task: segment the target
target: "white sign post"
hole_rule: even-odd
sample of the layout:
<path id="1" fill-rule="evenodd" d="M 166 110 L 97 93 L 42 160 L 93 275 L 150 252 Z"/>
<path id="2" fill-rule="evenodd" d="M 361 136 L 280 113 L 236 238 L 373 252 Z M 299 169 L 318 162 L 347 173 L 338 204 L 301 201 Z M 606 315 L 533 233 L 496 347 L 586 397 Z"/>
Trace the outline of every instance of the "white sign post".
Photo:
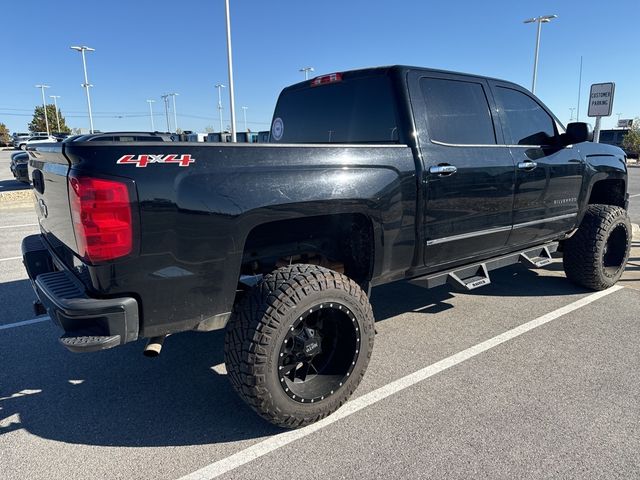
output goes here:
<path id="1" fill-rule="evenodd" d="M 588 117 L 596 117 L 596 121 L 594 131 L 594 142 L 599 142 L 601 118 L 604 116 L 607 117 L 612 114 L 615 86 L 613 82 L 601 83 L 591 85 L 589 102 Z"/>

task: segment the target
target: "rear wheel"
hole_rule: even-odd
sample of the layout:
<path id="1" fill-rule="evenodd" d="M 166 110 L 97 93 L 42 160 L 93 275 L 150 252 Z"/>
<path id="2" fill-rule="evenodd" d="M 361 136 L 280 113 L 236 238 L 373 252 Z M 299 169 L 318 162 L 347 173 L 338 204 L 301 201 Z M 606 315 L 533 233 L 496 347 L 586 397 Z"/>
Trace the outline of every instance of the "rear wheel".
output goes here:
<path id="1" fill-rule="evenodd" d="M 566 241 L 564 247 L 563 265 L 567 277 L 573 282 L 581 286 L 595 290 L 602 290 L 610 287 L 618 281 L 624 271 L 629 255 L 632 237 L 631 225 L 626 211 L 622 208 L 615 206 L 598 204 L 589 206 L 580 226 L 575 234 Z"/>
<path id="2" fill-rule="evenodd" d="M 374 338 L 374 318 L 367 296 L 357 284 L 342 274 L 314 265 L 293 265 L 275 271 L 265 277 L 237 306 L 227 328 L 225 339 L 225 360 L 232 385 L 242 398 L 260 415 L 275 425 L 291 428 L 300 427 L 322 419 L 340 407 L 351 395 L 364 375 L 372 351 Z"/>

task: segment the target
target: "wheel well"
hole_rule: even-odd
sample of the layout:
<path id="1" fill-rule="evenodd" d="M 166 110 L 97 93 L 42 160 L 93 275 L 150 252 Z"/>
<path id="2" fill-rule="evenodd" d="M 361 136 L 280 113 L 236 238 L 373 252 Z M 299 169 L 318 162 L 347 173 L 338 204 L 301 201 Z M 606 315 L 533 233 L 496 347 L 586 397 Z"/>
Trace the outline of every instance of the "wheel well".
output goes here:
<path id="1" fill-rule="evenodd" d="M 602 204 L 619 206 L 624 208 L 625 202 L 625 193 L 626 189 L 624 180 L 618 179 L 605 179 L 597 182 L 593 185 L 588 203 L 589 204 Z"/>
<path id="2" fill-rule="evenodd" d="M 373 225 L 369 218 L 361 214 L 336 214 L 277 221 L 257 226 L 249 234 L 245 242 L 241 271 L 241 275 L 252 276 L 269 273 L 275 269 L 289 264 L 300 263 L 317 264 L 344 273 L 362 286 L 366 286 L 371 277 L 373 260 Z"/>

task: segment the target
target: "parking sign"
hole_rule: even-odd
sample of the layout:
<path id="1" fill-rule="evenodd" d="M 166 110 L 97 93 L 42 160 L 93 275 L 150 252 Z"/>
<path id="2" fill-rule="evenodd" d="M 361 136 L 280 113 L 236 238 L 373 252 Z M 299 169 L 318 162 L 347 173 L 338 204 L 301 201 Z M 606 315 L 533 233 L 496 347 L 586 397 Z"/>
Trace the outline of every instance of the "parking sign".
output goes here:
<path id="1" fill-rule="evenodd" d="M 608 83 L 600 83 L 591 85 L 589 102 L 588 117 L 595 117 L 610 116 L 612 112 L 613 101 L 614 97 L 615 85 L 612 81 Z"/>

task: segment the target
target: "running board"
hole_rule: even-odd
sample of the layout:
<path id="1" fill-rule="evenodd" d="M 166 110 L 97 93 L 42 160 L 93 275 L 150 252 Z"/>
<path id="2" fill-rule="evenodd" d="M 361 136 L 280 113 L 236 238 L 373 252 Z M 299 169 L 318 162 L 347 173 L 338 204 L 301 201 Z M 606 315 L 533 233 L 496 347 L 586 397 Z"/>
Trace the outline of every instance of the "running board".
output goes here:
<path id="1" fill-rule="evenodd" d="M 552 260 L 552 255 L 547 246 L 545 246 L 540 249 L 537 249 L 533 251 L 530 250 L 526 252 L 521 253 L 520 261 L 526 265 L 531 268 L 540 268 L 549 264 Z"/>
<path id="2" fill-rule="evenodd" d="M 530 268 L 539 268 L 549 264 L 552 259 L 552 254 L 558 250 L 558 242 L 553 242 L 544 245 L 519 251 L 491 259 L 482 262 L 445 271 L 426 275 L 409 280 L 411 284 L 427 288 L 434 288 L 448 283 L 455 287 L 468 291 L 490 284 L 489 272 L 504 267 L 515 264 L 519 262 Z"/>

